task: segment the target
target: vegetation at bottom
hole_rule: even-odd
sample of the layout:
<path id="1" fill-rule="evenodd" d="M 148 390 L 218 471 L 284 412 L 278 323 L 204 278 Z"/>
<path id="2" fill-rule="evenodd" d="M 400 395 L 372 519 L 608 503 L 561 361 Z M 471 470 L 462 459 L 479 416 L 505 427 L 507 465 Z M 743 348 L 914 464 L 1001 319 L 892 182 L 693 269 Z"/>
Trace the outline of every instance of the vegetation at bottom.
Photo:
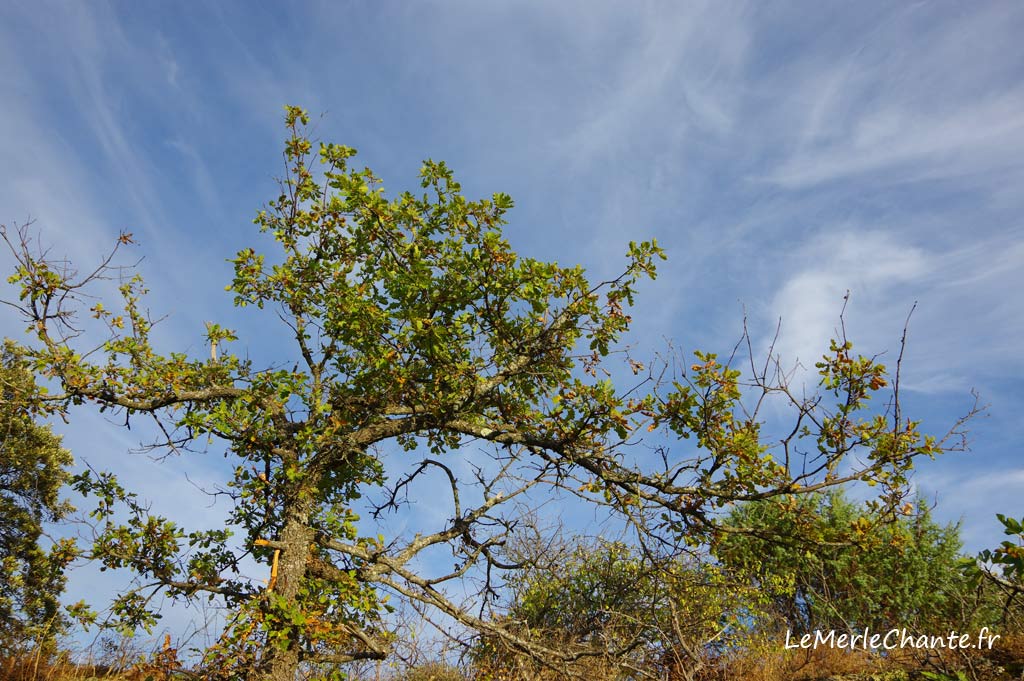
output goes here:
<path id="1" fill-rule="evenodd" d="M 278 192 L 254 220 L 259 232 L 232 259 L 234 278 L 226 285 L 239 315 L 256 314 L 255 352 L 231 352 L 241 333 L 208 321 L 199 353 L 187 330 L 160 335 L 142 275 L 119 259 L 136 241 L 123 232 L 104 260 L 80 271 L 51 251 L 28 225 L 0 229 L 16 265 L 9 279 L 28 339 L 5 340 L 0 371 L 0 673 L 6 679 L 490 680 L 973 679 L 1016 678 L 1021 674 L 1024 529 L 1019 519 L 998 514 L 1007 541 L 977 556 L 962 556 L 957 527 L 936 525 L 926 501 L 910 497 L 910 475 L 917 463 L 964 447 L 964 425 L 978 409 L 935 436 L 904 412 L 899 392 L 902 342 L 893 366 L 857 353 L 842 327 L 816 364 L 817 389 L 790 386 L 791 374 L 771 351 L 759 362 L 748 334 L 725 355 L 699 349 L 686 358 L 669 347 L 641 359 L 629 345 L 631 306 L 666 255 L 655 241 L 628 244 L 619 273 L 591 282 L 582 268 L 520 255 L 502 231 L 513 202 L 505 193 L 470 201 L 444 162 L 425 161 L 416 190 L 389 196 L 371 169 L 354 167 L 355 149 L 309 139 L 307 112 L 287 106 L 286 174 Z M 83 411 L 96 413 L 152 438 L 148 450 L 186 475 L 195 456 L 212 451 L 225 459 L 211 494 L 226 517 L 225 528 L 192 528 L 156 512 L 120 471 L 75 467 L 46 420 L 79 424 Z M 899 649 L 880 651 L 786 648 L 787 639 L 817 630 L 861 634 L 903 627 L 914 636 L 988 632 L 1000 636 L 991 650 Z M 203 645 L 165 638 L 147 651 L 166 602 L 214 608 L 222 620 Z M 67 575 L 86 563 L 123 579 L 111 603 L 62 602 Z M 542 524 L 545 510 L 557 503 L 600 517 L 605 537 Z M 84 631 L 99 632 L 99 651 L 74 648 Z M 78 511 L 62 500 L 72 491 L 85 501 Z M 433 512 L 417 514 L 409 503 L 420 500 Z"/>

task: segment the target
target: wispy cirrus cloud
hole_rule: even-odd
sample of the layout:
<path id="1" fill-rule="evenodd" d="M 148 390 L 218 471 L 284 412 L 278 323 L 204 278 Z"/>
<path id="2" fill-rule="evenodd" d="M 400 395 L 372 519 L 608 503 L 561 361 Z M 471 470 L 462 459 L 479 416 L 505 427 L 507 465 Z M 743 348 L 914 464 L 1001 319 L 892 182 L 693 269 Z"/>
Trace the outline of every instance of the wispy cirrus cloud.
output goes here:
<path id="1" fill-rule="evenodd" d="M 885 183 L 943 179 L 1015 168 L 1024 143 L 1024 90 L 1014 72 L 1021 67 L 1019 51 L 1011 48 L 1022 24 L 1021 15 L 998 3 L 980 5 L 975 12 L 941 11 L 940 7 L 920 4 L 895 8 L 874 27 L 829 45 L 816 45 L 817 61 L 804 61 L 792 72 L 783 105 L 789 112 L 789 148 L 762 178 L 791 190 L 839 180 Z M 916 38 L 911 42 L 905 38 L 911 30 Z"/>
<path id="2" fill-rule="evenodd" d="M 806 188 L 817 184 L 871 174 L 867 182 L 905 183 L 926 180 L 949 179 L 962 176 L 1017 168 L 1024 145 L 1024 90 L 995 96 L 954 111 L 936 113 L 915 108 L 889 107 L 868 113 L 858 119 L 850 131 L 836 139 L 807 143 L 770 173 L 765 179 L 788 189 Z"/>
<path id="3" fill-rule="evenodd" d="M 768 307 L 774 316 L 782 319 L 781 335 L 773 350 L 786 362 L 799 362 L 809 370 L 828 348 L 829 340 L 840 336 L 840 315 L 847 292 L 852 296 L 846 314 L 850 325 L 864 326 L 860 319 L 867 315 L 872 323 L 865 329 L 871 338 L 867 343 L 878 343 L 881 329 L 887 329 L 890 336 L 899 332 L 902 320 L 898 316 L 893 291 L 925 276 L 930 269 L 930 257 L 920 249 L 907 247 L 889 234 L 854 229 L 847 227 L 819 236 L 789 257 L 795 271 L 782 281 Z M 907 316 L 909 308 L 903 307 L 902 318 Z"/>

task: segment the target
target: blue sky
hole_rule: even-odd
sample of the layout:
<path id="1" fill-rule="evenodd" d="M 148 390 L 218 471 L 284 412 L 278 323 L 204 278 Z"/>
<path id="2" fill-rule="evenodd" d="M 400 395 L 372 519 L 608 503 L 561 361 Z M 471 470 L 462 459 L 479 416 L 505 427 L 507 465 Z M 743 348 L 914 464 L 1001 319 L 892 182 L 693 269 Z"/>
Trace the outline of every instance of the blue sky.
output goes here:
<path id="1" fill-rule="evenodd" d="M 763 348 L 782 317 L 782 358 L 812 363 L 826 347 L 849 289 L 848 332 L 861 351 L 895 357 L 903 322 L 915 300 L 903 383 L 909 411 L 938 433 L 970 407 L 972 387 L 991 405 L 988 417 L 972 423 L 971 451 L 922 465 L 914 479 L 945 521 L 963 518 L 966 545 L 973 551 L 1000 540 L 994 513 L 1021 514 L 1024 376 L 1024 217 L 1024 6 L 1010 2 L 727 3 L 475 2 L 298 3 L 5 3 L 0 12 L 0 223 L 34 220 L 45 241 L 80 263 L 95 260 L 123 228 L 136 233 L 155 311 L 170 313 L 160 340 L 176 347 L 202 348 L 203 321 L 216 319 L 241 330 L 243 351 L 264 352 L 257 317 L 235 314 L 222 287 L 231 279 L 226 258 L 254 241 L 254 212 L 275 194 L 275 177 L 281 175 L 282 106 L 303 105 L 317 117 L 318 136 L 354 147 L 393 192 L 414 187 L 422 158 L 446 159 L 471 197 L 506 191 L 517 201 L 507 233 L 517 250 L 536 257 L 584 264 L 596 279 L 618 268 L 628 240 L 657 237 L 670 257 L 638 300 L 633 341 L 653 353 L 669 338 L 682 347 L 728 351 L 740 333 L 745 309 L 755 341 Z M 218 514 L 188 499 L 193 485 L 221 477 L 216 456 L 163 466 L 125 452 L 140 438 L 86 414 L 64 431 L 77 458 L 124 468 L 126 478 L 177 518 L 215 527 Z M 4 310 L 0 320 L 5 335 L 20 335 L 20 323 Z"/>

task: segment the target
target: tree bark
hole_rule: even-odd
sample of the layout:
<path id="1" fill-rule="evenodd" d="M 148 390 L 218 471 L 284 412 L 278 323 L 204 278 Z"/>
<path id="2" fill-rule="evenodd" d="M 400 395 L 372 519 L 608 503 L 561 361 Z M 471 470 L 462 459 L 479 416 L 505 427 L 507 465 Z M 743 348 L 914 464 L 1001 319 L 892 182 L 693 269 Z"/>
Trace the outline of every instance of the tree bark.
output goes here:
<path id="1" fill-rule="evenodd" d="M 284 546 L 279 557 L 276 580 L 267 587 L 284 600 L 286 606 L 294 606 L 310 561 L 310 546 L 315 534 L 309 524 L 309 502 L 298 501 L 286 512 L 285 524 L 278 541 Z M 284 649 L 272 644 L 268 652 L 270 659 L 270 668 L 264 679 L 268 681 L 295 681 L 299 670 L 301 638 L 297 629 L 293 629 L 292 635 L 288 641 L 288 646 Z"/>

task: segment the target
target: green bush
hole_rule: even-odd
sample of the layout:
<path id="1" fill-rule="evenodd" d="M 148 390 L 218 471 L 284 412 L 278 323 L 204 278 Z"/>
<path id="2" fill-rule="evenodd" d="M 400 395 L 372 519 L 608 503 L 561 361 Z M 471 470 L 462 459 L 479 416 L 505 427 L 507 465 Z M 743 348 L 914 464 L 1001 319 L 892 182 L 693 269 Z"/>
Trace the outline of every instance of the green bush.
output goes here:
<path id="1" fill-rule="evenodd" d="M 940 526 L 932 520 L 928 506 L 921 500 L 904 505 L 901 513 L 882 515 L 865 506 L 857 506 L 838 492 L 749 503 L 734 510 L 728 522 L 737 531 L 725 533 L 714 552 L 725 567 L 766 591 L 775 612 L 790 629 L 805 631 L 820 629 L 883 630 L 896 626 L 928 628 L 955 622 L 962 625 L 968 585 L 959 568 L 961 544 L 957 525 Z"/>
<path id="2" fill-rule="evenodd" d="M 0 353 L 0 520 L 0 658 L 13 657 L 28 650 L 47 655 L 53 651 L 53 642 L 66 623 L 59 610 L 59 598 L 64 586 L 64 568 L 73 555 L 72 545 L 63 541 L 48 548 L 40 543 L 44 522 L 59 519 L 71 508 L 59 499 L 59 491 L 68 476 L 67 469 L 73 459 L 61 446 L 61 439 L 35 420 L 39 393 L 28 365 L 17 347 L 8 341 Z"/>
<path id="3" fill-rule="evenodd" d="M 649 556 L 621 542 L 605 542 L 577 546 L 560 560 L 518 573 L 511 584 L 511 603 L 501 623 L 520 636 L 541 643 L 571 659 L 559 668 L 542 667 L 493 637 L 482 636 L 474 652 L 474 662 L 482 671 L 500 671 L 508 678 L 557 678 L 560 673 L 597 679 L 636 679 L 637 668 L 661 678 L 681 678 L 679 670 L 699 668 L 718 650 L 735 644 L 747 633 L 749 620 L 757 616 L 761 595 L 747 585 L 731 582 L 727 574 L 711 563 L 692 559 L 665 559 Z"/>

